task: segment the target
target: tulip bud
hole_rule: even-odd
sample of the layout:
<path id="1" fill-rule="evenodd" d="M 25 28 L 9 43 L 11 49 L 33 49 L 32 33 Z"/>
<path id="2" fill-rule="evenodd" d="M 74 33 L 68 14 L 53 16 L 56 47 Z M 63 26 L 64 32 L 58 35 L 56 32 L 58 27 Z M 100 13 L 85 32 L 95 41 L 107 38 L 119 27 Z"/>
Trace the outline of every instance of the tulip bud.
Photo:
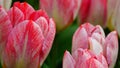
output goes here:
<path id="1" fill-rule="evenodd" d="M 46 10 L 49 15 L 50 16 L 54 18 L 52 19 L 54 19 L 56 23 L 57 29 L 59 31 L 63 29 L 72 23 L 73 21 L 76 17 L 81 3 L 81 0 L 40 0 L 40 8 L 44 9 L 45 10 Z"/>
<path id="2" fill-rule="evenodd" d="M 88 23 L 86 23 L 82 25 L 78 28 L 73 36 L 72 47 L 72 52 L 73 52 L 78 48 L 88 49 L 90 46 L 90 42 L 89 38 L 92 37 L 93 33 L 94 35 L 95 33 L 100 35 L 104 37 L 102 38 L 104 38 L 105 35 L 102 28 L 99 26 L 94 26 Z M 98 41 L 97 38 L 100 38 L 98 37 L 100 36 L 96 37 L 97 42 Z M 104 43 L 100 43 L 100 45 L 102 44 Z M 94 39 L 96 38 L 94 37 L 93 37 Z M 83 39 L 84 39 L 84 40 L 83 41 Z M 105 39 L 103 39 L 103 40 L 104 40 Z M 99 45 L 99 42 L 98 43 Z"/>
<path id="3" fill-rule="evenodd" d="M 78 48 L 87 49 L 91 51 L 92 51 L 93 54 L 97 55 L 104 54 L 102 55 L 106 58 L 108 65 L 109 68 L 113 68 L 115 64 L 117 58 L 118 52 L 118 45 L 117 32 L 115 31 L 111 32 L 106 38 L 103 30 L 99 25 L 95 26 L 94 26 L 88 23 L 86 23 L 82 25 L 81 24 L 80 28 L 78 28 L 73 36 L 72 47 L 72 56 L 73 54 Z"/>
<path id="4" fill-rule="evenodd" d="M 95 25 L 99 24 L 100 25 L 104 25 L 105 27 L 106 23 L 107 11 L 107 0 L 82 0 L 81 5 L 79 12 L 79 15 L 80 23 L 89 22 Z"/>
<path id="5" fill-rule="evenodd" d="M 102 54 L 98 55 L 92 54 L 92 52 L 88 50 L 80 48 L 78 48 L 72 55 L 72 57 L 68 51 L 67 50 L 64 54 L 63 61 L 63 68 L 108 68 L 108 65 L 105 58 Z"/>

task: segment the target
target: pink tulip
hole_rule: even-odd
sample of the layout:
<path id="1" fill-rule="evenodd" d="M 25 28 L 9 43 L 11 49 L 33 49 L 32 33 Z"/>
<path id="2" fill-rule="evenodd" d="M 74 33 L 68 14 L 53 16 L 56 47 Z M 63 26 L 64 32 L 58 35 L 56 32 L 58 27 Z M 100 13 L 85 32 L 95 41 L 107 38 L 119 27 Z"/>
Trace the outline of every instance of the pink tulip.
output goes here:
<path id="1" fill-rule="evenodd" d="M 13 28 L 10 33 L 8 39 L 6 47 L 3 54 L 3 61 L 2 63 L 5 68 L 38 68 L 40 64 L 40 67 L 44 61 L 49 53 L 52 46 L 52 45 L 56 31 L 55 28 L 55 24 L 53 20 L 54 19 L 49 18 L 45 11 L 41 10 L 39 10 L 35 11 L 29 4 L 24 2 L 24 3 L 15 2 L 13 6 L 8 12 L 9 19 L 11 24 Z"/>
<path id="2" fill-rule="evenodd" d="M 0 0 L 0 6 L 1 6 L 7 10 L 10 8 L 12 0 Z"/>
<path id="3" fill-rule="evenodd" d="M 102 54 L 98 55 L 96 55 L 92 54 L 89 50 L 79 48 L 73 53 L 72 57 L 68 51 L 67 50 L 64 54 L 63 61 L 63 68 L 108 68 L 108 66 L 105 58 Z"/>
<path id="4" fill-rule="evenodd" d="M 82 0 L 81 5 L 79 12 L 79 18 L 81 23 L 88 22 L 89 22 L 95 25 L 97 24 L 104 25 L 105 27 L 106 23 L 107 11 L 107 0 Z"/>
<path id="5" fill-rule="evenodd" d="M 49 16 L 53 17 L 56 23 L 57 29 L 58 31 L 65 28 L 66 27 L 73 22 L 73 21 L 76 17 L 81 3 L 81 0 L 40 0 L 40 7 L 45 10 L 46 10 L 49 15 Z"/>
<path id="6" fill-rule="evenodd" d="M 99 25 L 95 26 L 92 25 L 88 23 L 86 23 L 82 25 L 78 28 L 73 37 L 72 48 L 72 54 L 79 48 L 88 49 L 92 51 L 92 53 L 94 53 L 96 55 L 103 54 L 106 59 L 109 66 L 109 68 L 113 68 L 115 64 L 117 58 L 118 50 L 118 45 L 117 32 L 115 31 L 111 32 L 105 39 L 105 35 L 103 30 Z"/>

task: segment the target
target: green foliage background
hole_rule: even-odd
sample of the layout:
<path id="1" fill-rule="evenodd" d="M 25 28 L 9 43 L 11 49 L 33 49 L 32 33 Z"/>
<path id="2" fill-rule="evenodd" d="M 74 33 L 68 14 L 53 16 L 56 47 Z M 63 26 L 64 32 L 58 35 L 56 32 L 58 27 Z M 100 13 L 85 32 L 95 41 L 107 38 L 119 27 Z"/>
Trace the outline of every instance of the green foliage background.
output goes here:
<path id="1" fill-rule="evenodd" d="M 53 45 L 51 50 L 47 58 L 42 66 L 42 68 L 62 68 L 62 59 L 65 51 L 68 50 L 70 52 L 71 52 L 72 38 L 73 35 L 76 30 L 79 26 L 76 22 L 77 22 L 77 19 L 76 19 L 71 26 L 70 26 L 64 30 L 56 34 L 56 37 L 55 37 Z M 13 0 L 12 5 L 15 1 L 26 2 L 27 2 L 35 8 L 33 9 L 37 9 L 35 10 L 39 9 L 39 0 Z M 120 50 L 119 53 L 116 65 L 115 64 L 115 68 L 120 68 Z M 111 31 L 107 28 L 104 29 L 106 35 Z M 2 68 L 1 64 L 0 67 L 1 68 Z M 119 41 L 120 43 L 120 38 Z"/>

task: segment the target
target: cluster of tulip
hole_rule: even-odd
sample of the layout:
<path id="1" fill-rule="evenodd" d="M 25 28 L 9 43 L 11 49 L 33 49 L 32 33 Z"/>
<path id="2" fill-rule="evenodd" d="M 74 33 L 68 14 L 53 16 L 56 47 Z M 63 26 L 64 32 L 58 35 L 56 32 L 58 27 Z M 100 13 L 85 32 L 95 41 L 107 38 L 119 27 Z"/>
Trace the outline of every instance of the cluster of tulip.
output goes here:
<path id="1" fill-rule="evenodd" d="M 63 68 L 113 68 L 115 64 L 117 58 L 118 50 L 118 42 L 117 35 L 116 31 L 111 32 L 105 39 L 105 35 L 103 30 L 99 25 L 95 26 L 94 26 L 88 23 L 81 25 L 77 30 L 73 36 L 72 47 L 72 57 L 68 51 L 65 52 L 63 60 Z"/>
<path id="2" fill-rule="evenodd" d="M 12 0 L 0 0 L 0 57 L 1 63 L 3 68 L 36 68 L 41 67 L 43 63 L 47 57 L 52 47 L 52 43 L 53 43 L 55 37 L 56 31 L 59 32 L 64 29 L 71 24 L 77 18 L 77 22 L 81 25 L 76 31 L 73 36 L 72 43 L 72 49 L 71 51 L 72 55 L 67 51 L 65 51 L 62 64 L 63 68 L 113 68 L 116 62 L 118 54 L 118 48 L 119 50 L 118 44 L 118 40 L 117 31 L 120 36 L 119 23 L 119 19 L 118 19 L 120 15 L 119 8 L 120 0 L 115 0 L 117 1 L 111 0 L 39 0 L 39 5 L 40 9 L 39 10 L 35 10 L 32 6 L 25 2 L 22 3 L 18 2 L 14 2 L 11 8 L 10 8 Z M 107 27 L 112 30 L 115 29 L 117 30 L 112 32 L 106 37 L 104 31 L 100 25 L 104 26 L 102 27 Z M 89 23 L 84 23 L 86 22 L 91 22 Z"/>

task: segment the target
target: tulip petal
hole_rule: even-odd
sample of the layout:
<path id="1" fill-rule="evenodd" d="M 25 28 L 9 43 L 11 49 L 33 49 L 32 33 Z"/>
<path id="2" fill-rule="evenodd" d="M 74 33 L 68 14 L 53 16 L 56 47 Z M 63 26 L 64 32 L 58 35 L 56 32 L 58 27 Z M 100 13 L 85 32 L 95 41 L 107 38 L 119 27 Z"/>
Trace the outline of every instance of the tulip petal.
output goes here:
<path id="1" fill-rule="evenodd" d="M 92 50 L 92 51 L 95 55 L 99 55 L 99 54 L 103 53 L 103 49 L 101 44 L 96 40 L 92 38 L 89 38 L 89 42 L 90 50 Z"/>
<path id="2" fill-rule="evenodd" d="M 98 33 L 93 33 L 91 37 L 101 44 L 103 49 L 103 54 L 105 55 L 106 50 L 105 52 L 105 45 L 104 47 L 105 42 L 105 38 L 101 35 Z"/>
<path id="3" fill-rule="evenodd" d="M 12 0 L 0 0 L 0 5 L 6 9 L 7 10 L 10 8 Z"/>
<path id="4" fill-rule="evenodd" d="M 50 15 L 48 16 L 52 16 L 52 12 L 54 5 L 54 1 L 52 0 L 40 0 L 40 8 L 42 8 L 43 10 L 47 10 L 45 11 Z M 51 11 L 50 12 L 50 10 L 51 10 Z"/>
<path id="5" fill-rule="evenodd" d="M 8 15 L 5 10 L 1 7 L 0 8 L 0 60 L 1 58 L 1 53 L 6 45 L 7 39 L 9 34 L 12 29 L 12 26 Z"/>
<path id="6" fill-rule="evenodd" d="M 81 5 L 79 12 L 80 19 L 82 22 L 83 24 L 85 22 L 90 10 L 90 7 L 91 3 L 90 5 L 91 0 L 82 0 Z"/>
<path id="7" fill-rule="evenodd" d="M 87 49 L 88 47 L 88 35 L 85 29 L 81 26 L 82 27 L 79 27 L 73 36 L 72 45 L 72 54 L 76 49 L 80 48 Z M 83 39 L 84 39 L 84 40 L 83 41 Z"/>
<path id="8" fill-rule="evenodd" d="M 119 19 L 118 19 L 120 15 L 119 11 L 120 13 L 120 4 L 119 6 L 120 2 L 119 0 L 114 1 L 112 0 L 108 0 L 107 5 L 108 6 L 107 9 L 108 10 L 107 13 L 108 17 L 107 15 L 107 25 L 109 29 L 113 30 L 114 28 L 117 29 L 119 34 L 120 34 L 119 27 L 120 26 L 119 23 Z"/>
<path id="9" fill-rule="evenodd" d="M 88 66 L 89 65 L 85 62 L 93 56 L 93 55 L 90 51 L 85 49 L 79 48 L 72 54 L 72 55 L 76 62 L 76 66 L 75 64 L 76 68 L 82 68 L 84 64 L 84 68 L 87 68 Z"/>
<path id="10" fill-rule="evenodd" d="M 105 67 L 104 67 L 102 63 L 100 63 L 97 59 L 93 58 L 90 59 L 86 62 L 89 64 L 89 68 L 107 68 Z"/>
<path id="11" fill-rule="evenodd" d="M 53 41 L 55 36 L 56 31 L 55 27 L 56 28 L 55 24 L 53 20 L 54 19 L 50 19 L 49 21 L 48 28 L 48 33 L 46 35 L 42 48 L 42 52 L 40 54 L 40 64 L 41 66 L 43 62 L 46 58 L 49 53 L 52 46 Z"/>
<path id="12" fill-rule="evenodd" d="M 75 68 L 75 61 L 72 57 L 68 51 L 67 50 L 64 54 L 63 61 L 63 68 Z"/>
<path id="13" fill-rule="evenodd" d="M 117 33 L 118 32 L 114 31 L 112 32 L 107 36 L 105 45 L 106 47 L 106 55 L 107 61 L 109 65 L 110 68 L 113 68 L 116 62 L 118 54 L 118 42 Z M 114 41 L 113 42 L 113 40 L 114 40 Z"/>
<path id="14" fill-rule="evenodd" d="M 27 3 L 26 2 L 22 3 L 18 2 L 15 2 L 13 6 L 18 7 L 23 13 L 25 17 L 24 16 L 25 20 L 28 19 L 29 19 L 30 15 L 35 11 L 34 8 Z"/>
<path id="15" fill-rule="evenodd" d="M 12 0 L 3 0 L 4 2 L 4 8 L 8 10 L 10 8 Z"/>
<path id="16" fill-rule="evenodd" d="M 107 60 L 106 59 L 103 55 L 104 54 L 100 54 L 95 57 L 101 64 L 102 62 L 102 65 L 106 68 L 108 68 Z"/>
<path id="17" fill-rule="evenodd" d="M 47 14 L 44 10 L 40 10 L 33 12 L 30 17 L 29 19 L 35 21 L 40 17 L 45 17 L 48 22 L 49 22 L 49 18 Z"/>
<path id="18" fill-rule="evenodd" d="M 98 33 L 104 37 L 105 39 L 105 35 L 104 31 L 101 26 L 98 25 L 96 26 L 95 27 L 92 31 L 92 33 Z"/>
<path id="19" fill-rule="evenodd" d="M 96 25 L 98 24 L 102 25 L 106 25 L 107 9 L 107 0 L 94 0 L 96 1 L 92 0 L 91 0 L 90 4 L 91 2 L 89 14 L 87 18 L 87 22 L 88 21 Z"/>
<path id="20" fill-rule="evenodd" d="M 95 28 L 92 24 L 88 23 L 84 23 L 86 24 L 81 25 L 87 32 L 88 36 L 91 36 L 92 34 L 93 29 Z"/>
<path id="21" fill-rule="evenodd" d="M 23 21 L 23 22 L 15 26 L 9 36 L 8 39 L 7 45 L 3 56 L 4 64 L 5 64 L 7 68 L 16 68 L 20 66 L 20 68 L 38 68 L 39 64 L 39 55 L 41 51 L 41 49 L 43 42 L 44 38 L 42 34 L 42 32 L 38 25 L 35 22 L 31 21 L 26 20 L 28 21 Z"/>
<path id="22" fill-rule="evenodd" d="M 44 36 L 45 38 L 48 32 L 48 25 L 49 27 L 47 20 L 43 17 L 41 17 L 37 19 L 36 22 L 40 27 L 42 30 Z"/>
<path id="23" fill-rule="evenodd" d="M 8 12 L 9 17 L 11 21 L 11 23 L 13 26 L 13 27 L 24 20 L 24 15 L 22 11 L 18 8 L 13 6 Z"/>

